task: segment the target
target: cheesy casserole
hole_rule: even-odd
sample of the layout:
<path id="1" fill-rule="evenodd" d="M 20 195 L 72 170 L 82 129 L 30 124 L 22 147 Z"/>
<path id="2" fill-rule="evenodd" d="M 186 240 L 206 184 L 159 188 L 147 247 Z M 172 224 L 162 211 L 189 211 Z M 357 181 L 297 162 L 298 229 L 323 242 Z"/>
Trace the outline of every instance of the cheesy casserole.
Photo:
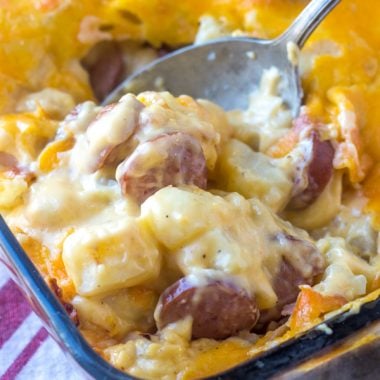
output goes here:
<path id="1" fill-rule="evenodd" d="M 258 91 L 251 95 L 248 109 L 226 112 L 206 99 L 193 99 L 185 94 L 176 97 L 165 91 L 126 95 L 109 106 L 98 104 L 124 76 L 165 53 L 185 44 L 204 42 L 227 34 L 273 38 L 284 30 L 308 1 L 280 0 L 211 1 L 47 0 L 0 1 L 0 79 L 0 210 L 22 245 L 92 347 L 111 364 L 134 376 L 150 379 L 191 379 L 212 375 L 238 364 L 322 321 L 328 313 L 378 297 L 380 261 L 378 239 L 380 209 L 379 172 L 380 113 L 376 110 L 380 94 L 379 54 L 380 32 L 375 26 L 380 14 L 375 1 L 343 0 L 312 37 L 299 56 L 305 99 L 300 115 L 295 120 L 277 92 L 281 76 L 274 66 L 265 72 Z"/>

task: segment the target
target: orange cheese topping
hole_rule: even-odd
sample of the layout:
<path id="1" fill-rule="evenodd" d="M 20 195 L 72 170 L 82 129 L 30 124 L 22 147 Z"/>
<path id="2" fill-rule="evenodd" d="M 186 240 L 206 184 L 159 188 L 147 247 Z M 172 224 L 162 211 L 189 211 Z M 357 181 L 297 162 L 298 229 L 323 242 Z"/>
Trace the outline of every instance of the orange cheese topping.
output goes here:
<path id="1" fill-rule="evenodd" d="M 96 42 L 115 38 L 121 40 L 126 39 L 145 40 L 155 46 L 167 44 L 176 46 L 192 42 L 197 31 L 199 17 L 205 13 L 218 18 L 223 17 L 232 29 L 240 29 L 258 37 L 271 38 L 281 33 L 308 2 L 299 0 L 185 0 L 178 2 L 167 0 L 0 0 L 0 112 L 5 113 L 12 111 L 20 97 L 29 92 L 54 87 L 71 93 L 77 101 L 91 98 L 92 94 L 84 71 L 78 62 Z M 368 210 L 375 212 L 375 220 L 380 227 L 380 110 L 377 104 L 380 98 L 380 77 L 379 73 L 380 45 L 380 9 L 376 0 L 344 0 L 322 24 L 304 48 L 303 83 L 308 109 L 314 118 L 340 125 L 337 131 L 341 142 L 339 149 L 348 153 L 351 143 L 357 148 L 358 156 L 345 154 L 346 161 L 339 162 L 340 167 L 347 168 L 352 182 L 361 182 L 369 172 L 364 184 L 364 193 L 369 199 Z M 194 359 L 194 363 L 184 373 L 184 378 L 195 378 L 216 373 L 246 359 L 257 352 L 234 342 L 224 342 Z M 49 262 L 45 248 L 35 241 L 26 239 L 23 246 L 46 277 L 53 276 L 59 280 L 65 294 L 69 297 L 74 292 L 72 283 L 68 279 L 61 261 Z M 59 152 L 69 149 L 72 141 L 65 141 L 48 147 L 39 158 L 40 170 L 47 170 L 57 162 Z M 342 109 L 351 111 L 353 128 L 346 131 L 340 123 Z M 15 116 L 4 116 L 0 121 L 13 125 Z M 55 130 L 54 126 L 50 126 L 48 138 Z M 280 339 L 289 338 L 293 331 Z"/>

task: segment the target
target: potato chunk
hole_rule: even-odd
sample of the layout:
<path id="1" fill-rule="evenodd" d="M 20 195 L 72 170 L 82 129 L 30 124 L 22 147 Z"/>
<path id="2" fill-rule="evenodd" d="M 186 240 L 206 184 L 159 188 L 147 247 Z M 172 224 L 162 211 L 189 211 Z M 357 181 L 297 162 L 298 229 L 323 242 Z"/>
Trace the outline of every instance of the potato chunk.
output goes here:
<path id="1" fill-rule="evenodd" d="M 218 175 L 218 182 L 222 188 L 228 191 L 234 191 L 238 192 L 247 198 L 257 197 L 274 211 L 281 210 L 286 204 L 289 199 L 291 190 L 293 185 L 291 179 L 281 167 L 276 165 L 276 160 L 272 159 L 261 153 L 255 152 L 247 145 L 237 140 L 231 139 L 225 146 L 220 155 Z"/>
<path id="2" fill-rule="evenodd" d="M 199 280 L 204 274 L 217 280 L 228 275 L 234 278 L 235 283 L 254 296 L 260 309 L 269 309 L 275 306 L 293 302 L 299 291 L 297 285 L 312 283 L 313 277 L 321 272 L 325 262 L 306 232 L 294 228 L 288 223 L 279 218 L 257 199 L 247 200 L 237 193 L 230 194 L 223 197 L 211 194 L 194 187 L 179 188 L 167 187 L 158 191 L 142 204 L 142 219 L 152 230 L 155 236 L 166 248 L 166 258 L 176 265 L 184 276 L 193 275 Z M 283 293 L 278 291 L 277 278 L 283 274 L 282 285 L 286 279 L 289 284 Z M 283 267 L 292 269 L 292 273 L 281 271 Z M 287 265 L 282 264 L 285 260 Z"/>
<path id="3" fill-rule="evenodd" d="M 187 191 L 183 189 L 172 187 L 167 187 L 158 191 L 144 202 L 141 207 L 141 214 L 142 218 L 149 225 L 157 239 L 166 247 L 170 249 L 176 249 L 180 247 L 188 241 L 203 233 L 214 225 L 220 224 L 224 219 L 228 219 L 229 212 L 226 206 L 227 202 L 222 198 L 196 188 L 188 188 L 194 191 Z"/>
<path id="4" fill-rule="evenodd" d="M 74 283 L 79 295 L 96 295 L 109 291 L 137 285 L 157 276 L 160 269 L 160 254 L 150 234 L 133 218 L 126 218 L 118 221 L 79 229 L 66 239 L 63 246 L 63 260 L 67 271 Z"/>
<path id="5" fill-rule="evenodd" d="M 330 222 L 338 213 L 341 207 L 342 185 L 342 172 L 337 171 L 331 179 L 323 191 L 316 200 L 315 202 L 305 209 L 293 211 L 285 211 L 282 216 L 284 218 L 290 221 L 293 225 L 307 230 L 311 230 L 323 227 L 325 225 Z"/>

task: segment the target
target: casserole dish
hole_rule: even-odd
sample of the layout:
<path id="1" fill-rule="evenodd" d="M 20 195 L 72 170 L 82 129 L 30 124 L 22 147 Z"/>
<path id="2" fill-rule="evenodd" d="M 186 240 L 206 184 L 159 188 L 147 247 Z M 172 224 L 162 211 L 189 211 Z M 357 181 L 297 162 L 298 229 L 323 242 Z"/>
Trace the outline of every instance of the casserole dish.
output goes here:
<path id="1" fill-rule="evenodd" d="M 357 35 L 350 45 L 333 25 L 321 30 L 319 37 L 303 54 L 304 86 L 307 94 L 305 110 L 294 122 L 276 90 L 280 78 L 275 68 L 265 73 L 259 92 L 252 95 L 250 109 L 226 113 L 208 101 L 161 92 L 128 94 L 111 106 L 101 108 L 89 100 L 71 110 L 75 103 L 92 96 L 81 64 L 86 70 L 96 96 L 101 99 L 108 91 L 94 79 L 107 78 L 112 86 L 120 79 L 123 59 L 129 59 L 156 49 L 137 41 L 117 42 L 111 38 L 125 38 L 126 31 L 115 14 L 127 19 L 131 35 L 151 43 L 187 43 L 194 38 L 194 25 L 183 35 L 157 29 L 150 8 L 141 8 L 133 2 L 110 1 L 111 10 L 90 8 L 97 20 L 78 7 L 49 0 L 37 13 L 37 19 L 45 10 L 49 16 L 42 23 L 52 27 L 41 43 L 51 61 L 43 61 L 50 74 L 40 76 L 34 86 L 25 79 L 36 93 L 10 85 L 13 114 L 1 116 L 1 182 L 0 205 L 7 223 L 57 297 L 92 347 L 116 367 L 137 377 L 152 378 L 174 377 L 197 378 L 217 374 L 249 358 L 261 358 L 220 376 L 270 376 L 285 363 L 284 355 L 301 361 L 304 355 L 348 334 L 344 324 L 357 328 L 376 318 L 379 277 L 377 207 L 377 151 L 369 136 L 377 124 L 376 113 L 365 109 L 364 103 L 376 104 L 377 39 L 368 30 L 365 43 Z M 217 0 L 205 15 L 206 10 L 193 2 L 192 12 L 166 3 L 166 12 L 157 6 L 155 11 L 185 23 L 203 14 L 197 42 L 220 35 L 246 33 L 269 37 L 277 31 L 270 16 L 302 7 L 302 2 L 248 2 L 236 8 L 246 16 L 234 21 L 233 0 L 221 14 L 232 16 L 227 21 L 222 18 Z M 24 278 L 41 281 L 13 239 L 3 224 L 5 254 Z M 363 28 L 368 5 L 353 0 L 342 3 L 340 16 L 359 33 Z M 81 19 L 79 33 L 66 40 L 63 52 L 53 49 L 56 27 L 73 21 L 76 26 Z M 88 349 L 63 313 L 50 315 L 58 338 L 65 331 L 80 342 L 79 351 Z M 40 312 L 60 308 L 48 292 L 43 291 Z M 116 370 L 98 360 L 94 376 L 116 374 Z M 352 310 L 369 301 L 360 313 L 356 319 Z M 104 71 L 104 56 L 114 64 Z M 328 314 L 345 312 L 343 325 L 340 317 Z M 17 261 L 22 256 L 30 271 Z M 142 38 L 143 25 L 151 27 Z M 21 73 L 45 74 L 31 69 Z M 82 355 L 68 344 L 75 357 Z M 304 333 L 325 321 L 309 335 Z M 240 24 L 244 31 L 231 31 Z M 336 64 L 333 73 L 325 68 Z"/>
<path id="2" fill-rule="evenodd" d="M 97 379 L 124 380 L 134 378 L 116 369 L 100 357 L 88 344 L 78 331 L 76 327 L 59 301 L 46 284 L 2 218 L 0 216 L 0 258 L 8 268 L 13 278 L 19 286 L 50 333 L 58 343 L 69 358 L 73 360 L 86 377 Z M 329 318 L 322 324 L 322 328 L 316 328 L 275 347 L 269 351 L 216 376 L 208 377 L 208 379 L 267 379 L 279 374 L 289 367 L 293 367 L 311 358 L 316 354 L 327 348 L 333 349 L 334 344 L 338 343 L 354 333 L 380 319 L 380 300 L 373 294 L 374 300 L 364 303 L 353 311 L 346 311 Z"/>

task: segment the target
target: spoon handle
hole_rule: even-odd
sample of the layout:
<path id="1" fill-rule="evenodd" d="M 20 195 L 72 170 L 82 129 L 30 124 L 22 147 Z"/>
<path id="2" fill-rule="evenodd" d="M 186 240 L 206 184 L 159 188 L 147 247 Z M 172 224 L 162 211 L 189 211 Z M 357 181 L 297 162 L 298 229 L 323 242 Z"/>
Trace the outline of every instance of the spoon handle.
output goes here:
<path id="1" fill-rule="evenodd" d="M 323 20 L 340 2 L 340 0 L 312 0 L 295 20 L 292 24 L 278 39 L 282 41 L 291 41 L 297 44 L 299 48 L 302 48 L 308 38 L 314 30 Z"/>

